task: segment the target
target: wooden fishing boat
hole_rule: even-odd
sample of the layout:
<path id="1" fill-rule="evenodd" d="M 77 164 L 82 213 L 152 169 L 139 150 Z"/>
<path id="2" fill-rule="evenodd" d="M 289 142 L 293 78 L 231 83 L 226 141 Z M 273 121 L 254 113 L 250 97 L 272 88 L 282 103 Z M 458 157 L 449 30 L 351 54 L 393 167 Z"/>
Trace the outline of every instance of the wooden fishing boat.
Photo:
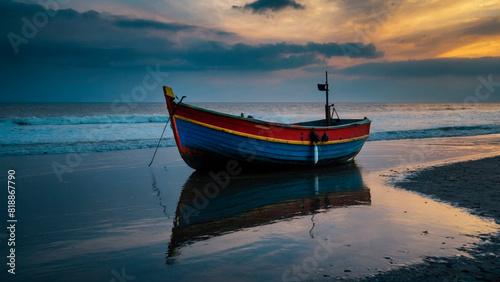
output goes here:
<path id="1" fill-rule="evenodd" d="M 328 104 L 328 79 L 325 84 L 318 84 L 318 89 L 326 92 L 327 102 L 325 106 L 326 119 L 289 124 L 278 123 L 260 120 L 249 117 L 230 115 L 209 110 L 182 103 L 183 98 L 178 101 L 171 88 L 166 86 L 163 87 L 171 124 L 176 144 L 183 159 L 189 166 L 195 169 L 212 169 L 216 167 L 251 167 L 256 168 L 292 166 L 318 166 L 346 162 L 352 160 L 361 149 L 369 134 L 371 121 L 365 117 L 364 119 L 347 119 L 331 118 L 336 111 L 333 106 Z"/>

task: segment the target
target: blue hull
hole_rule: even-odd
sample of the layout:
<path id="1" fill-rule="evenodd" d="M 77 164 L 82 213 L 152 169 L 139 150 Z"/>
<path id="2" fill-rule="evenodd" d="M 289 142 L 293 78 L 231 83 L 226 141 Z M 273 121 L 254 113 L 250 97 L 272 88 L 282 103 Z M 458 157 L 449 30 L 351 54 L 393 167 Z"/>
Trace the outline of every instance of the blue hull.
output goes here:
<path id="1" fill-rule="evenodd" d="M 230 160 L 237 160 L 242 166 L 246 163 L 254 165 L 258 164 L 277 165 L 298 165 L 311 166 L 345 162 L 351 160 L 361 149 L 365 140 L 356 140 L 344 143 L 317 145 L 317 161 L 315 164 L 314 145 L 303 145 L 274 142 L 242 136 L 210 128 L 191 122 L 176 118 L 177 130 L 183 149 L 188 149 L 191 153 L 183 156 L 186 161 L 191 163 L 198 167 L 205 167 L 210 168 L 214 163 L 218 161 L 222 164 Z"/>

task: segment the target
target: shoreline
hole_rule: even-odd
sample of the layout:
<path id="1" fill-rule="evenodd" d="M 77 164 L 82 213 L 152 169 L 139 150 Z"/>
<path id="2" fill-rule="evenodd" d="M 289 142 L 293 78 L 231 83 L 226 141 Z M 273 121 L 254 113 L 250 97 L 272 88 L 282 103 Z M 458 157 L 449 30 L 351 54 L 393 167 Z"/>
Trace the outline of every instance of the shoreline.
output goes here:
<path id="1" fill-rule="evenodd" d="M 453 205 L 457 207 L 466 209 L 469 213 L 494 220 L 497 224 L 500 223 L 500 166 L 500 155 L 481 159 L 458 162 L 426 167 L 419 170 L 413 171 L 389 185 L 399 189 L 403 189 Z M 484 243 L 478 244 L 472 249 L 464 249 L 471 257 L 425 257 L 423 263 L 407 266 L 378 274 L 370 277 L 366 277 L 365 280 L 387 281 L 415 280 L 426 281 L 470 281 L 474 280 L 495 281 L 500 281 L 500 233 L 495 235 L 483 234 L 477 237 Z"/>

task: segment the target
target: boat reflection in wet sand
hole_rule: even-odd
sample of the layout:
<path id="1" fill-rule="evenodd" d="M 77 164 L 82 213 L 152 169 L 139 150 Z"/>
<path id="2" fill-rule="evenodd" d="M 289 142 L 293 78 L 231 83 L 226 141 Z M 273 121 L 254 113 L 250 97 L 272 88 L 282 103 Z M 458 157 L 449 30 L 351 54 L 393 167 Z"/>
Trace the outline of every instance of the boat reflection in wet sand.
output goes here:
<path id="1" fill-rule="evenodd" d="M 173 259 L 178 253 L 178 248 L 192 243 L 255 226 L 265 225 L 298 216 L 304 216 L 326 211 L 332 208 L 356 205 L 371 205 L 370 190 L 364 186 L 360 171 L 354 162 L 342 165 L 312 170 L 297 170 L 285 172 L 265 173 L 244 173 L 238 176 L 228 179 L 204 172 L 194 172 L 185 183 L 178 204 L 167 255 L 167 263 L 174 263 Z"/>

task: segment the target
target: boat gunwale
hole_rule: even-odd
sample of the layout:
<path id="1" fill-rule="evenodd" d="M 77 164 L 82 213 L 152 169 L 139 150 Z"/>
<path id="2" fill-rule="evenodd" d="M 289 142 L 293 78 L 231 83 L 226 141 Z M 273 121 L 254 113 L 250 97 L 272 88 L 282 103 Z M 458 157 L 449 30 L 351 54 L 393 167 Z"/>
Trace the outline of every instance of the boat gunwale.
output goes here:
<path id="1" fill-rule="evenodd" d="M 195 106 L 189 104 L 181 103 L 177 103 L 173 101 L 177 105 L 187 107 L 192 109 L 209 113 L 217 115 L 240 120 L 264 125 L 269 126 L 273 126 L 286 128 L 306 130 L 315 129 L 322 130 L 343 128 L 359 126 L 367 123 L 371 123 L 371 120 L 365 117 L 364 119 L 344 119 L 347 120 L 352 120 L 353 122 L 345 124 L 340 125 L 324 126 L 311 126 L 297 125 L 303 123 L 316 122 L 323 121 L 323 119 L 319 120 L 308 121 L 296 123 L 292 123 L 288 124 L 284 123 L 273 122 L 251 118 L 242 117 L 235 115 L 219 112 Z M 174 118 L 176 115 L 174 113 Z"/>
<path id="2" fill-rule="evenodd" d="M 308 145 L 306 146 L 312 145 L 310 141 L 287 140 L 279 138 L 267 137 L 240 132 L 208 124 L 188 118 L 179 116 L 175 116 L 176 119 L 178 119 L 205 127 L 215 130 L 231 134 L 253 139 L 275 143 L 280 143 L 292 145 Z M 330 145 L 346 143 L 362 140 L 368 139 L 370 134 L 344 139 L 318 142 L 317 145 L 323 146 Z"/>

